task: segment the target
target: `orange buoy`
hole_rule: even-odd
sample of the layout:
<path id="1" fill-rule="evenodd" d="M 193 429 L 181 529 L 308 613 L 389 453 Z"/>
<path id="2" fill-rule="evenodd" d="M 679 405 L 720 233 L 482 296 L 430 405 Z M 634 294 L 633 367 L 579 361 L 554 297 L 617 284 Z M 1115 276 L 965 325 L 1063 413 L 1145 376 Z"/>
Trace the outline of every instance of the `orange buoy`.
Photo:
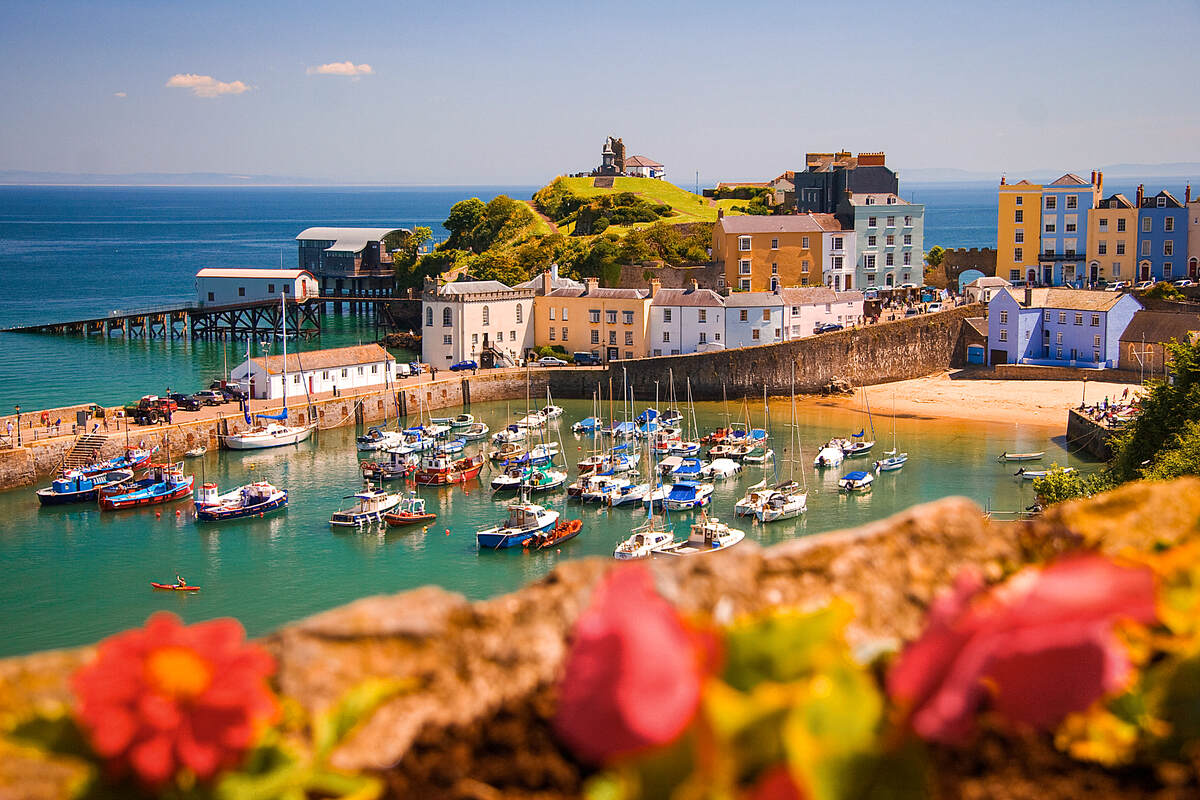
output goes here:
<path id="1" fill-rule="evenodd" d="M 156 511 L 156 518 L 160 518 L 161 516 L 161 511 Z"/>
<path id="2" fill-rule="evenodd" d="M 181 516 L 181 511 L 177 509 L 175 512 L 175 514 L 177 517 Z"/>
<path id="3" fill-rule="evenodd" d="M 445 535 L 448 536 L 450 535 L 450 529 L 445 529 Z"/>

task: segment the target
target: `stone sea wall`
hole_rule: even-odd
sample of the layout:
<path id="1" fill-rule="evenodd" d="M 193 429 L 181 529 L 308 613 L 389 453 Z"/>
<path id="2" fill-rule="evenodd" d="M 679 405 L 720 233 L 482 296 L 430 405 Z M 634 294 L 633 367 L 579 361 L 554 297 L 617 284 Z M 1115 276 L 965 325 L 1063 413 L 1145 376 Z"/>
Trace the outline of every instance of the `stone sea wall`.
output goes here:
<path id="1" fill-rule="evenodd" d="M 578 796 L 584 776 L 578 763 L 562 749 L 550 728 L 570 630 L 600 577 L 615 564 L 610 559 L 594 558 L 565 562 L 547 576 L 514 593 L 472 604 L 459 595 L 432 586 L 392 596 L 370 597 L 283 628 L 263 640 L 278 660 L 277 687 L 312 712 L 327 708 L 348 689 L 371 677 L 416 678 L 422 688 L 389 701 L 334 753 L 335 766 L 378 773 L 386 782 L 389 797 L 562 798 Z M 838 596 L 853 607 L 850 643 L 861 652 L 876 652 L 917 636 L 933 597 L 965 566 L 974 566 L 993 582 L 1022 566 L 1083 545 L 1111 555 L 1200 539 L 1200 480 L 1189 478 L 1166 484 L 1135 483 L 1093 499 L 1055 506 L 1040 518 L 1016 523 L 991 522 L 974 503 L 955 497 L 923 505 L 858 529 L 808 536 L 764 549 L 748 542 L 712 557 L 649 561 L 659 592 L 684 613 L 721 622 L 773 608 L 817 609 Z M 932 755 L 941 797 L 1076 799 L 1082 785 L 1095 798 L 1176 797 L 1146 792 L 1147 777 L 1135 771 L 1112 771 L 1068 759 L 1043 740 L 999 740 L 965 752 L 937 751 Z M 69 701 L 69 675 L 93 654 L 93 647 L 0 660 L 0 718 Z M 65 796 L 72 767 L 0 744 L 0 797 L 48 798 Z"/>

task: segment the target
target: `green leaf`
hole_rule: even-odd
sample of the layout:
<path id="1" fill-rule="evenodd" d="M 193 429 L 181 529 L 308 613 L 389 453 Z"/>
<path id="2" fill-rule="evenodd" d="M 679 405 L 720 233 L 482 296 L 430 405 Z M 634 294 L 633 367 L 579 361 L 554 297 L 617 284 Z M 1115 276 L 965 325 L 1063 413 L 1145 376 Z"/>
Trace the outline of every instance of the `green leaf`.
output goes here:
<path id="1" fill-rule="evenodd" d="M 51 754 L 69 756 L 89 760 L 94 757 L 84 735 L 72 717 L 64 712 L 40 714 L 25 719 L 18 723 L 9 731 L 8 736 L 19 743 L 25 744 Z"/>
<path id="2" fill-rule="evenodd" d="M 779 612 L 738 625 L 728 632 L 725 639 L 726 651 L 724 678 L 732 687 L 745 691 L 765 681 L 785 683 L 805 677 L 820 669 L 825 664 L 848 658 L 842 632 L 852 612 L 844 603 L 835 603 L 822 610 L 810 613 Z"/>
<path id="3" fill-rule="evenodd" d="M 349 690 L 334 707 L 316 716 L 313 721 L 313 741 L 316 763 L 323 763 L 337 746 L 343 742 L 358 726 L 362 724 L 383 704 L 397 695 L 412 690 L 417 684 L 416 679 L 394 679 L 372 678 Z"/>

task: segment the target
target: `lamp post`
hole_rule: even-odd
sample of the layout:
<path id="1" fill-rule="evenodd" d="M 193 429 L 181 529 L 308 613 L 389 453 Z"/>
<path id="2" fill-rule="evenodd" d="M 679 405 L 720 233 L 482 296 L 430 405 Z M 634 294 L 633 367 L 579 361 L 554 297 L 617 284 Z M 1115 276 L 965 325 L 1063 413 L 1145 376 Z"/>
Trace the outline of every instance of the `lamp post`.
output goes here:
<path id="1" fill-rule="evenodd" d="M 17 418 L 17 445 L 20 446 L 21 444 L 21 431 L 20 427 L 21 419 L 21 408 L 19 404 L 14 406 L 15 411 Z"/>

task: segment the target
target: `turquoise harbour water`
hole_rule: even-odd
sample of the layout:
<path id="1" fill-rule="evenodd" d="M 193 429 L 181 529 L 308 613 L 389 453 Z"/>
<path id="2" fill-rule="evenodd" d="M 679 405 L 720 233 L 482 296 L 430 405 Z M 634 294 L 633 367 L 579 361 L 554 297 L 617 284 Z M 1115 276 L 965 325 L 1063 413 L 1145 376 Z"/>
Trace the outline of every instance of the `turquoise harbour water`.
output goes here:
<path id="1" fill-rule="evenodd" d="M 140 623 L 154 610 L 169 609 L 192 621 L 230 615 L 239 618 L 253 636 L 265 633 L 281 624 L 370 594 L 393 593 L 432 582 L 476 600 L 511 590 L 546 573 L 560 560 L 592 555 L 610 557 L 614 547 L 642 517 L 631 508 L 605 509 L 566 501 L 565 492 L 537 496 L 537 501 L 585 521 L 584 533 L 557 549 L 526 553 L 519 550 L 477 552 L 473 531 L 505 516 L 504 501 L 490 498 L 488 467 L 479 482 L 462 487 L 418 490 L 439 518 L 429 528 L 373 529 L 350 533 L 331 530 L 327 519 L 359 485 L 353 427 L 319 432 L 319 441 L 294 447 L 248 453 L 214 452 L 186 464 L 198 482 L 215 481 L 224 489 L 262 478 L 290 490 L 291 508 L 273 517 L 216 524 L 194 522 L 189 502 L 104 514 L 91 505 L 40 508 L 31 488 L 0 492 L 0 632 L 0 656 L 80 644 Z M 1030 485 L 1011 477 L 1016 467 L 994 461 L 1002 451 L 1047 449 L 1047 460 L 1086 466 L 1036 427 L 902 420 L 896 425 L 900 446 L 911 458 L 900 472 L 879 476 L 870 495 L 846 497 L 836 491 L 836 480 L 843 472 L 870 466 L 870 459 L 849 459 L 841 469 L 818 473 L 811 466 L 817 447 L 833 435 L 845 435 L 863 425 L 860 413 L 808 404 L 800 411 L 801 459 L 795 474 L 810 486 L 809 511 L 801 518 L 763 526 L 749 519 L 735 520 L 751 540 L 765 545 L 818 532 L 863 524 L 925 501 L 959 493 L 999 511 L 1019 510 L 1033 502 Z M 748 467 L 738 479 L 718 484 L 711 513 L 733 523 L 732 505 L 761 475 L 761 467 Z M 586 453 L 591 440 L 572 436 L 569 423 L 592 413 L 589 401 L 563 400 L 566 414 L 557 426 L 570 464 Z M 775 443 L 781 462 L 786 456 L 788 403 L 772 401 Z M 203 589 L 194 596 L 152 591 L 149 581 L 173 582 L 176 572 Z M 470 411 L 496 429 L 508 416 L 507 403 L 478 404 Z M 723 423 L 721 404 L 700 404 L 698 415 L 702 431 Z M 876 416 L 879 452 L 890 447 L 890 420 Z M 671 516 L 677 535 L 685 537 L 691 513 Z"/>

